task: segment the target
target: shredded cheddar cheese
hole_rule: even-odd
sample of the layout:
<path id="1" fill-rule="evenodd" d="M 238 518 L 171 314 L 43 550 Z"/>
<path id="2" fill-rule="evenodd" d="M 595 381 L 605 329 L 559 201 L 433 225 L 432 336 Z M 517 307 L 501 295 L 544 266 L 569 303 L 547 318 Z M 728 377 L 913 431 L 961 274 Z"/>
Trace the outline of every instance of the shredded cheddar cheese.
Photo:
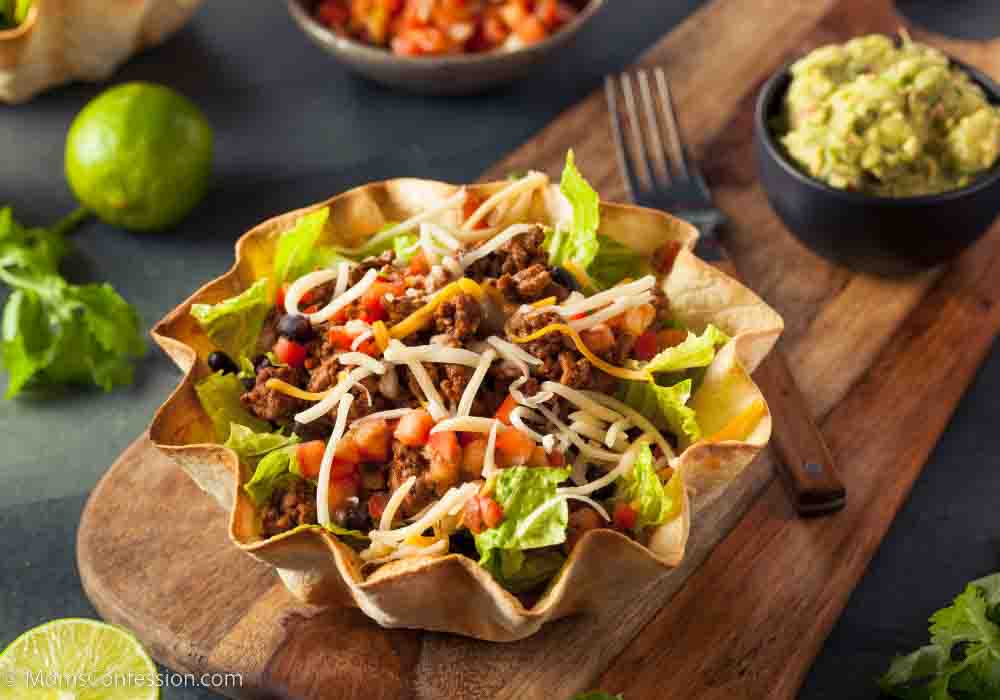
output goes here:
<path id="1" fill-rule="evenodd" d="M 267 380 L 265 385 L 267 388 L 292 397 L 310 401 L 320 401 L 328 395 L 330 390 L 318 393 L 314 392 L 309 392 L 301 389 L 276 378 L 272 378 Z"/>
<path id="2" fill-rule="evenodd" d="M 752 431 L 761 418 L 766 414 L 766 405 L 762 400 L 758 399 L 751 403 L 749 407 L 729 421 L 722 429 L 705 439 L 706 442 L 719 442 L 735 440 L 744 440 Z"/>
<path id="3" fill-rule="evenodd" d="M 558 299 L 555 296 L 551 296 L 533 303 L 531 305 L 532 308 L 537 309 L 545 308 L 554 305 Z"/>
<path id="4" fill-rule="evenodd" d="M 375 340 L 380 352 L 384 352 L 389 345 L 390 337 L 387 327 L 383 321 L 377 321 L 372 325 L 372 329 Z"/>
<path id="5" fill-rule="evenodd" d="M 469 294 L 480 299 L 484 294 L 482 287 L 471 279 L 463 278 L 447 285 L 436 293 L 430 301 L 399 323 L 388 330 L 391 338 L 400 339 L 408 336 L 422 329 L 432 321 L 434 312 L 445 301 L 460 294 Z"/>
<path id="6" fill-rule="evenodd" d="M 613 376 L 623 379 L 645 382 L 652 381 L 651 375 L 644 370 L 632 370 L 612 365 L 595 355 L 584 343 L 578 332 L 566 324 L 557 323 L 548 325 L 526 336 L 513 338 L 514 342 L 522 344 L 526 343 L 553 332 L 558 332 L 568 336 L 572 339 L 576 347 L 590 362 L 603 371 Z"/>

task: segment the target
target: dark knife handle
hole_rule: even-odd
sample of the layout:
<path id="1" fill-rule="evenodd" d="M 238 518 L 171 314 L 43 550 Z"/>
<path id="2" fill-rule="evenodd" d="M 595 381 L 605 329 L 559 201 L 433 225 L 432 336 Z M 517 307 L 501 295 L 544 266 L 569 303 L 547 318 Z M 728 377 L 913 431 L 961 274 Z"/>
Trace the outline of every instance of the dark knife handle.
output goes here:
<path id="1" fill-rule="evenodd" d="M 772 437 L 779 459 L 779 471 L 800 515 L 819 515 L 840 510 L 846 503 L 846 489 L 836 470 L 832 456 L 780 349 L 776 347 L 757 369 L 753 377 L 766 398 L 772 417 Z M 741 279 L 729 258 L 712 262 L 729 275 Z"/>

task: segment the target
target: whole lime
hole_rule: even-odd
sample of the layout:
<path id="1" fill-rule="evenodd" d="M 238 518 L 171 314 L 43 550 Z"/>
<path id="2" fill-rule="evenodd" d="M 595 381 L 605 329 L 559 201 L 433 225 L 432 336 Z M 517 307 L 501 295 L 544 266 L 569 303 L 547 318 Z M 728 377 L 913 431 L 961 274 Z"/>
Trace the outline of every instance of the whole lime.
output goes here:
<path id="1" fill-rule="evenodd" d="M 167 87 L 148 83 L 132 82 L 108 89 L 88 103 L 73 121 L 68 134 L 65 153 L 65 173 L 73 192 L 82 204 L 105 222 L 134 231 L 156 231 L 174 226 L 197 205 L 208 189 L 213 157 L 213 134 L 204 114 L 192 101 Z"/>

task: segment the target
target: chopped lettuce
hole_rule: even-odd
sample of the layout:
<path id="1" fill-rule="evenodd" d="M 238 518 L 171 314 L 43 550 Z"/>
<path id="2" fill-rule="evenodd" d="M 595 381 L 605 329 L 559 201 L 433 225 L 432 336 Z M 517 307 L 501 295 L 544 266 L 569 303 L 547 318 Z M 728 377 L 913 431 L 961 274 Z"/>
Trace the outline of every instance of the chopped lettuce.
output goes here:
<path id="1" fill-rule="evenodd" d="M 544 244 L 549 254 L 549 265 L 564 265 L 570 261 L 586 272 L 598 254 L 599 245 L 597 232 L 600 214 L 600 200 L 597 193 L 582 176 L 576 168 L 572 149 L 568 153 L 559 189 L 570 205 L 572 212 L 572 223 L 568 226 L 563 222 L 558 223 L 555 228 L 548 232 Z"/>
<path id="2" fill-rule="evenodd" d="M 329 209 L 325 207 L 300 217 L 293 228 L 283 233 L 278 241 L 275 253 L 273 280 L 270 298 L 274 298 L 277 288 L 286 281 L 294 280 L 306 273 L 315 265 L 316 245 L 323 231 L 329 216 Z"/>
<path id="3" fill-rule="evenodd" d="M 690 369 L 707 367 L 715 357 L 716 350 L 730 340 L 726 334 L 713 325 L 709 324 L 700 336 L 689 332 L 687 338 L 678 345 L 665 349 L 654 357 L 645 365 L 646 369 L 653 373 L 680 372 Z"/>
<path id="4" fill-rule="evenodd" d="M 404 234 L 393 238 L 392 242 L 394 250 L 396 254 L 396 259 L 400 264 L 407 264 L 417 251 L 418 236 L 411 234 Z"/>
<path id="5" fill-rule="evenodd" d="M 638 513 L 634 530 L 638 533 L 649 527 L 653 527 L 664 524 L 676 510 L 676 504 L 670 490 L 662 483 L 653 466 L 654 462 L 652 452 L 647 442 L 640 449 L 631 472 L 624 474 L 616 483 L 616 499 L 632 505 Z"/>
<path id="6" fill-rule="evenodd" d="M 251 479 L 245 483 L 243 487 L 256 506 L 260 507 L 268 502 L 275 490 L 286 487 L 298 478 L 291 469 L 291 464 L 297 460 L 292 451 L 278 450 L 268 454 L 258 463 Z"/>
<path id="7" fill-rule="evenodd" d="M 687 405 L 692 393 L 693 381 L 689 378 L 668 387 L 650 382 L 622 381 L 619 388 L 618 398 L 652 421 L 657 428 L 668 431 L 677 436 L 683 447 L 701 439 L 701 430 L 694 410 Z"/>
<path id="8" fill-rule="evenodd" d="M 565 541 L 568 518 L 568 508 L 565 498 L 556 495 L 556 486 L 568 478 L 570 471 L 566 469 L 517 467 L 501 471 L 497 478 L 493 497 L 503 509 L 504 519 L 498 527 L 489 529 L 475 536 L 476 547 L 480 555 L 480 564 L 495 575 L 499 572 L 499 581 L 521 580 L 534 577 L 541 563 L 525 555 L 523 550 L 536 549 L 560 544 Z"/>
<path id="9" fill-rule="evenodd" d="M 233 358 L 243 358 L 252 356 L 258 339 L 271 306 L 268 294 L 268 281 L 264 277 L 240 294 L 213 305 L 205 304 L 194 304 L 191 308 L 191 314 L 199 323 L 212 342 Z"/>
<path id="10" fill-rule="evenodd" d="M 627 278 L 637 279 L 650 273 L 651 267 L 648 258 L 619 242 L 606 236 L 599 234 L 597 238 L 599 247 L 597 253 L 590 266 L 589 273 L 590 278 L 600 290 L 608 289 L 618 284 Z"/>
<path id="11" fill-rule="evenodd" d="M 546 550 L 525 552 L 518 550 L 492 549 L 480 563 L 503 587 L 512 592 L 517 593 L 528 591 L 550 580 L 561 568 L 565 561 L 563 554 L 554 550 Z"/>
<path id="12" fill-rule="evenodd" d="M 267 454 L 279 449 L 293 445 L 299 442 L 298 436 L 293 434 L 287 436 L 279 432 L 258 433 L 243 425 L 234 422 L 230 427 L 229 437 L 223 445 L 235 451 L 242 461 L 252 464 Z"/>
<path id="13" fill-rule="evenodd" d="M 253 416 L 245 409 L 240 401 L 240 397 L 243 392 L 243 387 L 237 375 L 218 372 L 209 376 L 195 384 L 195 390 L 204 409 L 212 421 L 218 442 L 224 442 L 229 438 L 231 424 L 236 423 L 258 433 L 265 433 L 271 430 L 270 424 Z"/>

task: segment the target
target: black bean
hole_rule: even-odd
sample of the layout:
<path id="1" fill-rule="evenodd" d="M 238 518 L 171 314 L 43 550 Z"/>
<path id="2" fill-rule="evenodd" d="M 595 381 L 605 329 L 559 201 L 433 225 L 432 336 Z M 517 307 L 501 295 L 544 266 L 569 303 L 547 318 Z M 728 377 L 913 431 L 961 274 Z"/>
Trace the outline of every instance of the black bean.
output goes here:
<path id="1" fill-rule="evenodd" d="M 328 422 L 321 420 L 317 420 L 310 423 L 304 424 L 293 420 L 292 427 L 292 432 L 298 436 L 304 441 L 323 439 L 328 439 L 333 429 Z"/>
<path id="2" fill-rule="evenodd" d="M 605 486 L 590 494 L 590 497 L 598 501 L 609 499 L 614 495 L 615 488 L 613 483 Z M 590 466 L 585 474 L 588 482 L 594 481 L 604 476 L 605 472 L 594 466 Z"/>
<path id="3" fill-rule="evenodd" d="M 255 372 L 258 372 L 262 369 L 271 366 L 271 362 L 265 354 L 261 354 L 253 358 L 252 362 Z"/>
<path id="4" fill-rule="evenodd" d="M 214 372 L 221 372 L 225 374 L 238 372 L 238 367 L 231 357 L 225 353 L 220 351 L 216 351 L 209 354 L 207 361 L 209 368 Z"/>
<path id="5" fill-rule="evenodd" d="M 352 499 L 345 507 L 334 514 L 334 519 L 340 524 L 347 529 L 356 530 L 367 533 L 371 528 L 372 522 L 366 505 L 362 504 L 356 499 Z"/>
<path id="6" fill-rule="evenodd" d="M 571 291 L 580 291 L 580 286 L 575 276 L 564 268 L 558 266 L 551 268 L 551 275 L 553 282 Z"/>
<path id="7" fill-rule="evenodd" d="M 308 342 L 313 336 L 313 330 L 310 322 L 305 316 L 297 314 L 287 314 L 280 319 L 277 325 L 277 330 L 279 334 L 297 342 L 302 343 Z"/>
<path id="8" fill-rule="evenodd" d="M 246 377 L 240 380 L 246 392 L 252 391 L 255 386 L 256 382 L 254 378 L 250 377 Z"/>

